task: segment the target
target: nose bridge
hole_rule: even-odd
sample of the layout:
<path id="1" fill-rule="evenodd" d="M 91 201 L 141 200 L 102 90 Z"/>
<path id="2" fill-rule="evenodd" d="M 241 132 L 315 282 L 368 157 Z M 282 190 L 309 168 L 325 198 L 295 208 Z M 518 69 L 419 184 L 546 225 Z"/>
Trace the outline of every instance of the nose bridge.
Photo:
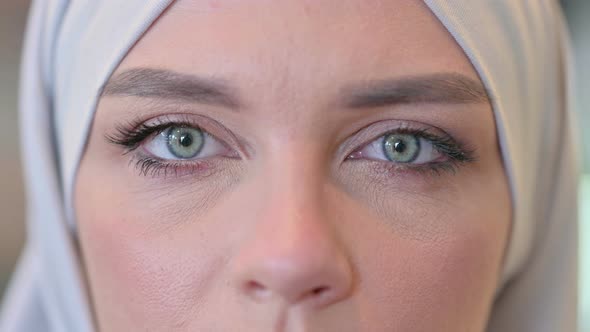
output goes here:
<path id="1" fill-rule="evenodd" d="M 329 212 L 323 203 L 327 198 L 325 188 L 327 184 L 326 162 L 324 154 L 320 147 L 307 139 L 301 137 L 301 133 L 287 133 L 280 142 L 269 151 L 269 157 L 265 160 L 260 172 L 258 181 L 261 185 L 265 197 L 271 201 L 262 208 L 270 215 L 279 215 L 285 224 L 288 219 L 300 219 L 305 211 L 305 219 L 326 219 Z"/>
<path id="2" fill-rule="evenodd" d="M 268 166 L 269 170 L 265 179 L 268 189 L 266 201 L 257 220 L 258 228 L 258 236 L 262 236 L 276 255 L 292 259 L 303 259 L 306 264 L 315 264 L 317 260 L 324 257 L 317 255 L 311 255 L 310 251 L 324 255 L 330 255 L 339 246 L 328 206 L 329 198 L 325 189 L 326 181 L 321 163 L 308 148 L 307 153 L 299 152 Z M 294 147 L 289 151 L 304 151 Z M 273 238 L 265 238 L 271 234 Z"/>
<path id="3" fill-rule="evenodd" d="M 310 158 L 287 158 L 281 163 L 284 167 L 272 166 L 269 171 L 259 175 L 263 194 L 256 200 L 261 204 L 256 208 L 251 235 L 239 248 L 235 258 L 235 275 L 240 292 L 250 299 L 257 301 L 269 301 L 278 299 L 282 302 L 292 304 L 307 303 L 320 306 L 326 305 L 344 297 L 350 289 L 351 279 L 351 270 L 349 263 L 334 227 L 334 220 L 330 220 L 329 211 L 324 203 L 328 198 L 325 193 L 325 179 L 310 160 Z M 294 159 L 299 159 L 300 163 L 288 163 Z"/>
<path id="4" fill-rule="evenodd" d="M 311 212 L 317 213 L 322 212 L 319 208 L 323 199 L 323 190 L 325 183 L 325 179 L 322 165 L 312 157 L 302 151 L 280 161 L 277 161 L 268 167 L 268 172 L 266 178 L 271 197 L 283 206 L 298 209 L 297 205 L 303 205 Z"/>

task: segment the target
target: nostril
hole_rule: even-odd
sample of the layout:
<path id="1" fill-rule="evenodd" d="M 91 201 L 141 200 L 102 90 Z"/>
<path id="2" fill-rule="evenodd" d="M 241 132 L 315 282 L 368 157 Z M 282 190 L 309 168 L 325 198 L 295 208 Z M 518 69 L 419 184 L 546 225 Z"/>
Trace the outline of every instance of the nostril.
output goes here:
<path id="1" fill-rule="evenodd" d="M 256 281 L 250 281 L 245 285 L 246 291 L 247 293 L 251 294 L 252 297 L 260 300 L 270 296 L 270 290 L 266 287 L 260 283 Z"/>
<path id="2" fill-rule="evenodd" d="M 322 302 L 327 298 L 329 298 L 330 288 L 329 286 L 320 286 L 314 288 L 310 290 L 306 293 L 301 295 L 303 296 L 299 299 L 302 300 L 308 299 L 314 302 L 318 301 Z"/>
<path id="3" fill-rule="evenodd" d="M 313 302 L 319 301 L 322 302 L 330 297 L 331 286 L 319 286 L 310 289 L 306 292 L 300 293 L 299 296 L 292 297 L 290 301 L 301 301 L 310 300 Z M 259 301 L 268 299 L 273 296 L 273 290 L 261 283 L 254 280 L 252 280 L 244 284 L 244 288 L 247 294 L 252 298 Z"/>
<path id="4" fill-rule="evenodd" d="M 324 286 L 319 286 L 321 287 L 317 287 L 312 290 L 311 294 L 315 296 L 321 295 L 323 293 L 327 292 L 329 288 L 330 287 Z"/>
<path id="5" fill-rule="evenodd" d="M 246 287 L 250 290 L 256 291 L 264 289 L 265 287 L 259 283 L 255 281 L 249 281 Z"/>

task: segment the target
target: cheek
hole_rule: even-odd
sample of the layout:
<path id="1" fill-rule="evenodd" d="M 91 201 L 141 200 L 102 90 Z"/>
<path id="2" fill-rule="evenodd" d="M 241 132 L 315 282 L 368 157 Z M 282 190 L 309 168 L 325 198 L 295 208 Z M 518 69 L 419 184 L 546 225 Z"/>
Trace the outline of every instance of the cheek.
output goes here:
<path id="1" fill-rule="evenodd" d="M 347 235 L 346 242 L 354 244 L 355 262 L 360 284 L 359 299 L 368 309 L 362 311 L 367 314 L 364 318 L 368 327 L 374 321 L 388 322 L 387 330 L 404 331 L 483 331 L 497 285 L 503 253 L 508 233 L 511 209 L 508 189 L 502 170 L 498 169 L 489 173 L 484 184 L 480 181 L 463 181 L 452 186 L 430 187 L 425 190 L 408 190 L 392 195 L 390 190 L 375 189 L 379 196 L 388 198 L 364 200 L 362 205 L 369 208 L 355 219 L 371 223 L 372 227 L 354 228 L 354 232 Z M 462 178 L 458 175 L 452 178 L 458 183 Z M 400 183 L 396 188 L 404 188 Z"/>
<path id="2" fill-rule="evenodd" d="M 389 330 L 410 331 L 457 331 L 457 327 L 462 326 L 467 331 L 477 331 L 485 322 L 497 280 L 498 269 L 501 257 L 497 242 L 486 233 L 473 233 L 435 242 L 425 242 L 390 236 L 386 239 L 375 234 L 371 235 L 374 241 L 356 250 L 367 254 L 357 258 L 358 273 L 360 277 L 359 294 L 362 303 L 366 303 L 370 310 L 364 310 L 369 325 L 371 321 L 390 322 Z"/>
<path id="3" fill-rule="evenodd" d="M 157 209 L 149 206 L 149 200 L 136 201 L 122 188 L 113 187 L 108 193 L 84 188 L 95 188 L 100 180 L 93 179 L 86 181 L 83 172 L 80 173 L 78 197 L 85 197 L 77 201 L 77 215 L 83 255 L 89 278 L 91 291 L 101 327 L 109 331 L 109 326 L 136 328 L 143 326 L 155 327 L 164 322 L 168 324 L 180 324 L 200 307 L 201 303 L 207 296 L 207 291 L 211 289 L 212 277 L 217 274 L 223 264 L 219 254 L 222 250 L 212 247 L 216 240 L 196 223 L 176 225 L 168 228 L 150 226 L 161 222 Z"/>

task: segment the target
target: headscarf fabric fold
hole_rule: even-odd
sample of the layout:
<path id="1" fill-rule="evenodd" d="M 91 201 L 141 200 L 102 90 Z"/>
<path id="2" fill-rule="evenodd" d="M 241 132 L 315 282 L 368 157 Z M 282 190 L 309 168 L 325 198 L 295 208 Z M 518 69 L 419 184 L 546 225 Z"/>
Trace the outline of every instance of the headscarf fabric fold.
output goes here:
<path id="1" fill-rule="evenodd" d="M 558 3 L 552 0 L 525 1 L 521 0 L 423 0 L 427 6 L 454 38 L 472 63 L 484 85 L 492 102 L 500 146 L 511 189 L 513 208 L 510 239 L 506 251 L 502 276 L 488 326 L 490 332 L 575 332 L 577 303 L 577 216 L 576 212 L 578 164 L 573 123 L 570 64 L 567 30 Z M 93 331 L 93 321 L 76 239 L 76 227 L 72 204 L 74 182 L 102 87 L 125 55 L 166 9 L 173 4 L 173 0 L 79 1 L 57 0 L 35 0 L 32 5 L 27 29 L 21 70 L 20 107 L 21 142 L 26 189 L 28 237 L 26 245 L 0 313 L 0 331 Z"/>

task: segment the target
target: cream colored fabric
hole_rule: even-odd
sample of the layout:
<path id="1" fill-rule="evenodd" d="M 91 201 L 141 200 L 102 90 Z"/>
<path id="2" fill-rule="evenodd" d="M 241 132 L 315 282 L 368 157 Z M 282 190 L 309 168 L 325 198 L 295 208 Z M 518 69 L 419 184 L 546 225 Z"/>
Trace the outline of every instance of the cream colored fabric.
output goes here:
<path id="1" fill-rule="evenodd" d="M 577 295 L 577 201 L 578 163 L 574 141 L 571 83 L 568 37 L 561 11 L 556 1 L 504 0 L 444 1 L 426 0 L 427 5 L 451 33 L 473 63 L 494 102 L 493 106 L 506 168 L 509 175 L 513 194 L 514 212 L 511 239 L 505 261 L 503 280 L 490 324 L 490 331 L 532 331 L 537 332 L 576 331 Z"/>
<path id="2" fill-rule="evenodd" d="M 512 233 L 506 256 L 502 282 L 489 324 L 489 331 L 516 332 L 574 332 L 576 321 L 576 202 L 577 168 L 570 110 L 567 36 L 559 8 L 554 0 L 424 0 L 428 6 L 464 50 L 478 72 L 492 99 L 500 143 L 511 185 L 514 210 Z M 21 139 L 28 197 L 28 236 L 27 246 L 0 315 L 0 331 L 92 331 L 92 320 L 81 275 L 75 240 L 76 233 L 71 204 L 73 183 L 95 109 L 100 88 L 129 49 L 173 0 L 36 0 L 33 4 L 28 25 L 21 79 Z"/>

